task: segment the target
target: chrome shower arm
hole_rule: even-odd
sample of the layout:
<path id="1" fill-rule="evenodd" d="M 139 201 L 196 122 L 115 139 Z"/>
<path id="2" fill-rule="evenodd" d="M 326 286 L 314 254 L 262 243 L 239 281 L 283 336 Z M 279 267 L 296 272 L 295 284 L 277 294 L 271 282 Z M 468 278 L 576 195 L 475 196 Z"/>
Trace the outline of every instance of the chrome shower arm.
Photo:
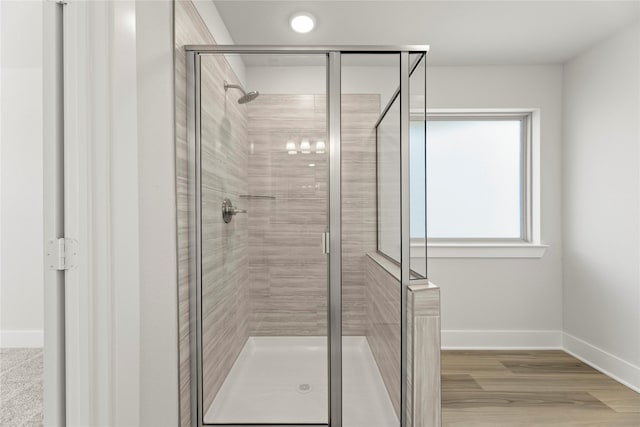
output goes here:
<path id="1" fill-rule="evenodd" d="M 247 93 L 240 85 L 236 84 L 232 84 L 225 81 L 224 83 L 224 87 L 225 91 L 229 89 L 230 88 L 234 88 L 240 90 L 245 96 Z"/>

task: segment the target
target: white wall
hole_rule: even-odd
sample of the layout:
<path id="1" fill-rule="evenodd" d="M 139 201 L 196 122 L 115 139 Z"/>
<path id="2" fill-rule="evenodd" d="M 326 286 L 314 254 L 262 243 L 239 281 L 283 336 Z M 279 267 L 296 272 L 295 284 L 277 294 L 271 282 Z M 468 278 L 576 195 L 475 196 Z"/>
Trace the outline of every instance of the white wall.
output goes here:
<path id="1" fill-rule="evenodd" d="M 562 70 L 560 66 L 537 66 L 475 67 L 431 67 L 428 71 L 428 108 L 540 108 L 541 218 L 541 242 L 549 246 L 542 258 L 430 258 L 428 266 L 429 279 L 441 286 L 443 343 L 444 347 L 559 347 L 562 327 L 562 295 L 561 180 Z"/>
<path id="2" fill-rule="evenodd" d="M 176 230 L 175 165 L 173 75 L 173 6 L 171 2 L 159 2 L 137 1 L 136 9 L 138 125 L 139 205 L 140 289 L 140 426 L 165 425 L 178 425 L 178 352 Z"/>
<path id="3" fill-rule="evenodd" d="M 565 346 L 571 351 L 640 390 L 640 27 L 637 23 L 602 42 L 568 62 L 564 69 L 564 113 L 565 119 L 563 160 L 564 178 L 563 221 L 564 245 L 564 310 Z"/>
<path id="4" fill-rule="evenodd" d="M 0 207 L 1 262 L 0 283 L 0 347 L 43 346 L 43 182 L 43 142 L 42 6 L 41 2 L 24 2 L 2 1 L 0 5 L 1 21 L 0 25 L 1 121 L 0 172 L 1 176 Z"/>

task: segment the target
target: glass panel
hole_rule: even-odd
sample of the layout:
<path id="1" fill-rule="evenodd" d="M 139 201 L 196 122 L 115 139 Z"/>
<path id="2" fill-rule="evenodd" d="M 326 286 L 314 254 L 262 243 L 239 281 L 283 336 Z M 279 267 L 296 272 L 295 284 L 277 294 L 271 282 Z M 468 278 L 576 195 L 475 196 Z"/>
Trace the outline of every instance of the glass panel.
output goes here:
<path id="1" fill-rule="evenodd" d="M 426 277 L 426 198 L 426 159 L 425 155 L 426 133 L 426 55 L 411 55 L 410 64 L 416 64 L 409 79 L 410 113 L 410 232 L 411 245 L 410 250 L 410 268 L 416 278 Z"/>
<path id="2" fill-rule="evenodd" d="M 410 170 L 411 198 L 410 235 L 413 241 L 417 244 L 420 239 L 424 239 L 426 234 L 426 226 L 425 221 L 426 213 L 425 196 L 426 192 L 425 163 L 425 121 L 419 118 L 414 115 L 410 123 L 410 134 L 411 156 Z"/>
<path id="3" fill-rule="evenodd" d="M 394 96 L 399 84 L 399 54 L 344 54 L 342 58 L 341 140 L 342 204 L 342 269 L 343 393 L 343 427 L 390 427 L 399 426 L 401 354 L 400 331 L 400 284 L 370 257 L 377 258 L 376 215 L 381 215 L 385 224 L 390 224 L 381 241 L 382 245 L 399 243 L 399 110 L 396 101 L 385 116 L 384 123 L 378 127 L 378 142 L 376 148 L 376 125 L 384 109 Z M 381 202 L 376 210 L 376 198 Z M 376 188 L 376 174 L 379 184 Z M 382 188 L 382 193 L 376 194 Z"/>
<path id="4" fill-rule="evenodd" d="M 378 160 L 377 164 L 378 218 L 378 251 L 400 264 L 401 240 L 400 217 L 401 189 L 400 182 L 401 172 L 400 149 L 400 101 L 398 96 L 392 102 L 377 126 L 377 138 Z M 410 58 L 412 69 L 409 85 L 411 123 L 410 130 L 410 234 L 413 248 L 418 248 L 412 256 L 411 270 L 424 276 L 425 247 L 423 243 L 426 232 L 426 199 L 425 140 L 426 130 L 424 120 L 426 116 L 426 98 L 425 94 L 426 70 L 425 55 L 412 54 Z"/>
<path id="5" fill-rule="evenodd" d="M 224 55 L 204 55 L 201 60 L 200 103 L 201 280 L 200 337 L 202 415 L 204 424 L 328 424 L 327 279 L 327 258 L 320 245 L 321 237 L 327 226 L 328 151 L 326 117 L 326 56 Z M 227 216 L 222 214 L 226 199 Z"/>
<path id="6" fill-rule="evenodd" d="M 427 164 L 429 238 L 504 238 L 519 239 L 522 235 L 521 223 L 522 177 L 522 120 L 492 120 L 471 119 L 467 120 L 430 120 L 428 124 Z"/>
<path id="7" fill-rule="evenodd" d="M 386 113 L 377 127 L 377 167 L 378 175 L 377 179 L 378 203 L 377 211 L 378 217 L 378 250 L 385 255 L 400 263 L 401 239 L 400 205 L 401 201 L 400 180 L 400 102 L 399 97 L 395 97 Z"/>

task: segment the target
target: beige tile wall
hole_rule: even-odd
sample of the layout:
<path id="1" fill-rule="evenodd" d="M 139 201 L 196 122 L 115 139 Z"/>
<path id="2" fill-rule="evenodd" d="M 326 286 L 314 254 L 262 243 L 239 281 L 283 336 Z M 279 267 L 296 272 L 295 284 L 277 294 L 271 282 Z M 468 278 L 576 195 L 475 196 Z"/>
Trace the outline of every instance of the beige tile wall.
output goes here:
<path id="1" fill-rule="evenodd" d="M 365 266 L 368 294 L 368 303 L 367 312 L 368 326 L 366 336 L 397 415 L 400 415 L 401 334 L 400 321 L 401 297 L 399 280 L 370 257 L 366 257 L 366 268 Z"/>
<path id="2" fill-rule="evenodd" d="M 407 380 L 406 387 L 407 403 L 406 407 L 407 425 L 417 427 L 439 427 L 441 421 L 440 364 L 440 289 L 425 279 L 411 281 L 407 294 L 407 329 L 405 338 L 407 343 Z M 378 254 L 370 254 L 367 259 L 366 266 L 369 293 L 368 310 L 368 325 L 367 338 L 395 410 L 399 415 L 401 394 L 401 344 L 400 311 L 401 305 L 400 268 L 394 263 Z"/>
<path id="3" fill-rule="evenodd" d="M 296 95 L 264 94 L 248 105 L 250 150 L 249 161 L 249 194 L 256 196 L 271 196 L 276 199 L 258 198 L 249 200 L 249 272 L 252 319 L 251 335 L 326 335 L 327 264 L 325 255 L 321 253 L 321 234 L 327 226 L 328 144 L 326 136 L 326 95 Z M 380 105 L 379 95 L 347 95 L 342 98 L 343 251 L 343 334 L 348 335 L 364 335 L 366 327 L 366 295 L 364 265 L 366 253 L 375 250 L 375 136 L 373 126 L 379 115 Z M 286 141 L 293 140 L 299 145 L 303 138 L 308 138 L 313 146 L 321 138 L 327 145 L 326 154 L 287 154 Z"/>
<path id="4" fill-rule="evenodd" d="M 248 141 L 247 116 L 246 106 L 237 103 L 240 92 L 236 90 L 225 92 L 224 81 L 238 83 L 236 76 L 222 56 L 204 56 L 201 60 L 201 172 L 202 232 L 202 341 L 203 393 L 204 411 L 210 406 L 247 339 L 249 331 L 248 268 L 248 235 L 246 214 L 238 214 L 228 223 L 224 222 L 221 213 L 221 205 L 224 198 L 229 198 L 237 208 L 247 208 L 240 196 L 247 193 Z"/>
<path id="5" fill-rule="evenodd" d="M 326 335 L 327 261 L 321 250 L 321 233 L 326 229 L 327 215 L 328 154 L 287 154 L 286 141 L 293 140 L 299 145 L 302 138 L 307 138 L 313 146 L 319 138 L 327 142 L 324 98 L 317 95 L 290 95 L 262 94 L 248 105 L 250 153 L 249 158 L 249 195 L 273 198 L 249 198 L 249 275 L 252 318 L 251 334 L 280 336 L 303 335 Z"/>
<path id="6" fill-rule="evenodd" d="M 217 57 L 203 57 L 202 62 L 202 166 L 203 332 L 203 372 L 204 410 L 210 405 L 248 336 L 248 300 L 246 295 L 248 282 L 248 240 L 246 216 L 238 215 L 229 225 L 222 222 L 220 208 L 223 198 L 228 197 L 237 205 L 242 206 L 239 196 L 247 192 L 248 133 L 246 108 L 235 103 L 240 92 L 229 93 L 226 97 L 223 85 L 224 80 L 237 83 L 237 79 L 224 59 Z M 175 1 L 175 81 L 176 163 L 178 236 L 178 276 L 180 380 L 180 422 L 183 427 L 190 426 L 190 386 L 189 285 L 189 260 L 193 255 L 189 250 L 190 213 L 188 199 L 188 166 L 185 53 L 183 47 L 187 44 L 216 44 L 191 1 Z"/>
<path id="7" fill-rule="evenodd" d="M 367 254 L 376 251 L 376 154 L 375 125 L 380 113 L 380 95 L 356 95 L 344 94 L 342 98 L 341 108 L 342 114 L 342 205 L 343 281 L 343 335 L 365 335 L 367 328 L 367 284 L 365 263 Z"/>
<path id="8" fill-rule="evenodd" d="M 441 427 L 441 359 L 440 350 L 441 346 L 440 317 L 440 289 L 426 280 L 419 280 L 422 284 L 409 286 L 407 301 L 407 379 L 407 427 Z"/>

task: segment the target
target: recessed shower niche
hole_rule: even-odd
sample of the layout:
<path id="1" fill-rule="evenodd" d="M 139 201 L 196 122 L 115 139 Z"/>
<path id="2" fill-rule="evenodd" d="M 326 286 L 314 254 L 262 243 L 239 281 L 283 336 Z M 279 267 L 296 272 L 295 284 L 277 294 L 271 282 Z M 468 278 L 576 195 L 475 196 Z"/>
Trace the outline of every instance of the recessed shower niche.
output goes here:
<path id="1" fill-rule="evenodd" d="M 388 427 L 412 425 L 414 393 L 411 354 L 410 286 L 428 286 L 424 277 L 411 268 L 418 255 L 411 256 L 409 209 L 409 119 L 425 120 L 426 47 L 289 47 L 186 45 L 189 154 L 190 254 L 194 254 L 190 278 L 192 416 L 196 425 L 324 425 L 352 427 Z M 379 233 L 393 237 L 395 260 L 379 248 Z M 385 186 L 378 182 L 381 158 L 384 162 Z M 380 213 L 381 200 L 391 201 Z"/>

